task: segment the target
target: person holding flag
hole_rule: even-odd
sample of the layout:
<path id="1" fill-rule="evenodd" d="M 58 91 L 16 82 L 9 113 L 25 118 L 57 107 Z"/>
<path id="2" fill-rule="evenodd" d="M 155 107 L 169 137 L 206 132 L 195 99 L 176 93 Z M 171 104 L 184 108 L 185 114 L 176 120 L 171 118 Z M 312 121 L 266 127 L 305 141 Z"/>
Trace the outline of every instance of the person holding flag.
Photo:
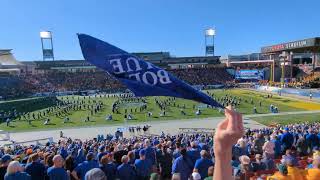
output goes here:
<path id="1" fill-rule="evenodd" d="M 138 97 L 149 96 L 169 96 L 193 100 L 200 102 L 219 108 L 224 108 L 223 106 L 204 93 L 198 90 L 164 70 L 158 67 L 119 48 L 108 43 L 85 34 L 78 34 L 81 49 L 85 60 L 102 69 L 117 79 L 122 83 Z"/>
<path id="2" fill-rule="evenodd" d="M 104 70 L 116 78 L 121 82 L 138 97 L 149 96 L 168 96 L 188 99 L 204 103 L 213 107 L 224 109 L 224 107 L 209 96 L 202 92 L 195 89 L 191 86 L 162 69 L 150 63 L 106 42 L 100 40 L 85 34 L 78 34 L 78 36 L 82 52 L 85 59 L 94 65 Z M 244 135 L 243 119 L 241 114 L 233 110 L 231 106 L 228 106 L 225 110 L 226 119 L 218 124 L 214 138 L 214 149 L 215 157 L 214 180 L 229 180 L 233 179 L 232 174 L 232 169 L 231 165 L 227 166 L 227 164 L 230 164 L 232 152 L 232 145 L 236 143 L 238 139 Z"/>

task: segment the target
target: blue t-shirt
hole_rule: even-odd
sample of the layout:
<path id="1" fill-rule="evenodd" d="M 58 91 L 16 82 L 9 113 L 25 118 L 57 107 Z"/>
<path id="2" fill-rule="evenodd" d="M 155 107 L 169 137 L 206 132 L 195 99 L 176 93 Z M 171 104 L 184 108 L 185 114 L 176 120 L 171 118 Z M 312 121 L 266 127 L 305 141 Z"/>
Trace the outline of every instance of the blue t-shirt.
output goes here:
<path id="1" fill-rule="evenodd" d="M 138 176 L 146 177 L 150 175 L 151 173 L 152 168 L 152 164 L 151 164 L 150 160 L 143 160 L 137 159 L 134 164 L 136 168 L 136 172 Z"/>
<path id="2" fill-rule="evenodd" d="M 187 155 L 188 155 L 193 164 L 194 165 L 197 159 L 199 159 L 201 157 L 200 154 L 200 150 L 196 149 L 192 149 L 188 151 L 187 150 Z"/>
<path id="3" fill-rule="evenodd" d="M 136 176 L 136 174 L 134 170 L 133 166 L 132 166 L 128 164 L 120 164 L 122 165 L 118 166 L 117 171 L 117 177 L 121 180 L 134 180 Z"/>
<path id="4" fill-rule="evenodd" d="M 294 141 L 293 135 L 291 133 L 287 132 L 283 134 L 282 135 L 280 139 L 280 140 L 283 146 L 284 144 L 286 148 L 290 148 L 292 145 Z"/>
<path id="5" fill-rule="evenodd" d="M 146 155 L 146 159 L 149 159 L 151 161 L 152 165 L 154 165 L 156 161 L 156 153 L 154 148 L 152 147 L 149 147 L 145 148 L 146 153 L 145 157 Z"/>
<path id="6" fill-rule="evenodd" d="M 31 176 L 28 174 L 24 172 L 16 172 L 16 173 L 8 175 L 7 173 L 4 177 L 4 180 L 31 180 Z"/>
<path id="7" fill-rule="evenodd" d="M 276 155 L 279 155 L 281 152 L 281 144 L 279 140 L 274 139 L 270 141 L 272 142 L 276 145 L 275 146 L 274 150 Z"/>
<path id="8" fill-rule="evenodd" d="M 99 164 L 96 161 L 92 160 L 90 161 L 84 161 L 84 162 L 79 164 L 74 170 L 79 174 L 81 179 L 84 179 L 85 178 L 85 174 L 90 170 L 94 168 L 99 168 Z"/>
<path id="9" fill-rule="evenodd" d="M 107 178 L 107 180 L 114 180 L 116 178 L 116 174 L 117 170 L 116 165 L 113 163 L 109 163 L 105 165 L 100 165 L 100 169 L 106 174 Z"/>
<path id="10" fill-rule="evenodd" d="M 52 167 L 48 168 L 47 173 L 47 176 L 48 174 L 50 180 L 69 180 L 69 177 L 65 169 L 61 168 Z"/>
<path id="11" fill-rule="evenodd" d="M 195 167 L 193 168 L 198 169 L 198 171 L 201 177 L 201 179 L 203 179 L 208 176 L 208 169 L 209 167 L 214 165 L 212 161 L 212 160 L 205 158 L 201 158 L 197 160 L 195 164 Z"/>
<path id="12" fill-rule="evenodd" d="M 180 173 L 181 179 L 183 180 L 187 180 L 190 175 L 191 175 L 193 167 L 192 161 L 188 158 L 186 157 L 184 160 L 183 156 L 181 156 L 174 160 L 172 167 L 172 174 L 176 173 Z"/>
<path id="13" fill-rule="evenodd" d="M 315 145 L 316 147 L 318 143 L 318 139 L 317 135 L 313 134 L 307 134 L 306 137 L 306 138 L 307 141 L 310 147 L 310 144 L 312 149 Z"/>
<path id="14" fill-rule="evenodd" d="M 66 158 L 68 155 L 68 154 L 67 150 L 63 147 L 61 147 L 58 151 L 59 155 L 60 154 L 65 160 Z"/>
<path id="15" fill-rule="evenodd" d="M 135 159 L 139 159 L 140 158 L 139 153 L 141 149 L 135 149 L 135 151 L 134 149 Z"/>
<path id="16" fill-rule="evenodd" d="M 33 163 L 28 163 L 25 167 L 25 171 L 30 175 L 33 180 L 44 179 L 45 177 L 45 166 L 39 162 L 31 162 Z"/>

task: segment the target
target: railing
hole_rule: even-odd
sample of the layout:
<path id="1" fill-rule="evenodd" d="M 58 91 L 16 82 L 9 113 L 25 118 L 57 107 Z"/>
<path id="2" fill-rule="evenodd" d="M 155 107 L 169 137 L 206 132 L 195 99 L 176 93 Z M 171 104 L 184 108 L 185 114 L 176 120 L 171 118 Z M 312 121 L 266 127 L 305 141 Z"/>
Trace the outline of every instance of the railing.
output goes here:
<path id="1" fill-rule="evenodd" d="M 44 141 L 46 140 L 48 142 L 53 143 L 53 137 L 47 137 L 49 138 L 44 138 L 32 140 L 24 141 L 19 142 L 11 141 L 11 143 L 2 145 L 5 146 L 10 146 L 14 145 L 12 146 L 23 144 L 35 142 L 36 145 L 41 145 L 40 141 Z"/>

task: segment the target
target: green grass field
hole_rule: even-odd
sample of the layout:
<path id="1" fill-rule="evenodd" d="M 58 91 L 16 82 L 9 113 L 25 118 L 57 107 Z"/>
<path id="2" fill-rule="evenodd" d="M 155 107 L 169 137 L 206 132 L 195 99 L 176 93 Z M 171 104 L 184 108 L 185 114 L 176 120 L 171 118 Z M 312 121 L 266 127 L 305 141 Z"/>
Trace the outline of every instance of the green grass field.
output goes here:
<path id="1" fill-rule="evenodd" d="M 314 113 L 310 114 L 304 114 L 286 115 L 271 116 L 265 117 L 257 117 L 249 118 L 256 121 L 262 124 L 269 126 L 269 125 L 278 124 L 284 125 L 289 124 L 301 123 L 310 122 L 320 122 L 320 113 Z"/>
<path id="2" fill-rule="evenodd" d="M 101 111 L 91 117 L 91 122 L 84 122 L 84 119 L 90 114 L 90 110 L 70 111 L 67 115 L 71 121 L 67 123 L 63 123 L 63 117 L 57 117 L 53 114 L 48 116 L 51 120 L 50 125 L 43 125 L 44 121 L 47 117 L 37 120 L 32 120 L 31 125 L 29 125 L 28 121 L 23 119 L 21 120 L 15 119 L 8 128 L 5 122 L 0 125 L 0 130 L 13 131 L 30 131 L 42 129 L 63 128 L 71 127 L 88 126 L 105 125 L 122 124 L 124 120 L 125 109 L 129 112 L 133 111 L 132 115 L 135 118 L 129 122 L 137 122 L 146 123 L 152 121 L 180 119 L 201 118 L 223 116 L 219 111 L 211 108 L 207 108 L 207 106 L 193 101 L 181 99 L 176 99 L 175 102 L 176 106 L 170 105 L 166 111 L 166 116 L 160 116 L 160 110 L 153 99 L 156 97 L 150 97 L 146 98 L 147 104 L 147 109 L 141 112 L 135 112 L 135 104 L 129 103 L 120 104 L 120 113 L 122 114 L 112 114 L 111 110 L 112 103 L 118 99 L 116 98 L 103 98 L 96 97 L 95 101 L 102 101 L 104 105 Z M 320 104 L 305 101 L 296 99 L 274 96 L 271 98 L 267 98 L 266 94 L 242 89 L 233 89 L 229 90 L 215 90 L 209 91 L 214 93 L 215 99 L 227 95 L 232 96 L 241 97 L 242 101 L 240 105 L 235 108 L 243 114 L 253 114 L 253 107 L 256 106 L 259 114 L 269 113 L 269 106 L 272 104 L 278 107 L 280 112 L 302 111 L 309 110 L 320 110 Z M 105 117 L 109 114 L 113 115 L 113 121 L 107 121 Z M 182 105 L 186 105 L 185 109 L 186 115 L 181 114 Z M 199 107 L 202 112 L 201 116 L 194 114 Z M 147 112 L 151 111 L 153 114 L 152 118 L 147 117 Z M 93 104 L 91 99 L 91 103 L 90 103 L 88 97 L 84 100 L 86 104 Z M 69 99 L 77 99 L 77 96 L 69 96 Z M 157 97 L 159 99 L 164 100 L 168 97 Z M 34 112 L 43 111 L 44 109 L 33 111 Z M 262 104 L 261 108 L 259 104 L 260 100 Z M 252 100 L 254 104 L 251 104 L 251 98 Z"/>

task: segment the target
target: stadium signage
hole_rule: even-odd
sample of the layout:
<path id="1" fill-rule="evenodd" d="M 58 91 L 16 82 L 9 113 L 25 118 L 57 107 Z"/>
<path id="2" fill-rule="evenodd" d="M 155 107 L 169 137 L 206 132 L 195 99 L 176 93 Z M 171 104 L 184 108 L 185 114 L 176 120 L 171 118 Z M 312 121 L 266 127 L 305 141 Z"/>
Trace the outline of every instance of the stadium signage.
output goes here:
<path id="1" fill-rule="evenodd" d="M 308 39 L 302 40 L 291 42 L 275 45 L 264 47 L 261 48 L 261 52 L 263 53 L 267 53 L 283 51 L 295 49 L 307 47 L 311 47 L 316 45 L 315 42 L 316 42 L 315 38 L 311 38 L 313 39 Z"/>

